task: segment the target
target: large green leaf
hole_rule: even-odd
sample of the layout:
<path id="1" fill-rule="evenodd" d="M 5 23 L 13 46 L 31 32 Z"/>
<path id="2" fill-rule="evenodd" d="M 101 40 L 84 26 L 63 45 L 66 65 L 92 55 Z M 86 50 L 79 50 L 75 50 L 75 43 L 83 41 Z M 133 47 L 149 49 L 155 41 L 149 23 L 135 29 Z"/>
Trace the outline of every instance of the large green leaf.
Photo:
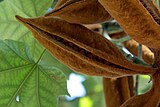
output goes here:
<path id="1" fill-rule="evenodd" d="M 60 70 L 55 68 L 51 66 L 42 65 L 41 62 L 43 59 L 44 55 L 46 51 L 44 51 L 36 62 L 34 62 L 30 54 L 29 53 L 29 49 L 24 43 L 18 42 L 11 40 L 6 40 L 4 41 L 0 40 L 0 70 L 0 107 L 56 107 L 57 102 L 57 98 L 58 96 L 63 94 L 67 94 L 66 83 L 66 79 L 64 75 Z M 20 98 L 18 99 L 16 101 L 16 98 Z"/>
<path id="2" fill-rule="evenodd" d="M 48 52 L 45 52 L 42 58 L 42 61 L 39 63 L 40 65 L 53 66 L 62 70 L 62 72 L 63 70 L 65 74 L 68 78 L 71 72 L 72 74 L 73 71 L 65 65 L 64 64 L 60 62 L 55 58 L 47 51 Z"/>
<path id="3" fill-rule="evenodd" d="M 30 31 L 27 29 L 15 19 L 15 15 L 20 15 L 27 18 L 28 17 L 35 17 L 42 16 L 46 13 L 47 9 L 51 6 L 53 0 L 4 0 L 4 1 L 0 3 L 0 38 L 3 39 L 10 39 L 22 41 L 27 43 L 32 48 L 30 48 L 32 56 L 36 61 L 40 54 L 43 50 L 41 46 L 35 40 L 32 35 Z"/>

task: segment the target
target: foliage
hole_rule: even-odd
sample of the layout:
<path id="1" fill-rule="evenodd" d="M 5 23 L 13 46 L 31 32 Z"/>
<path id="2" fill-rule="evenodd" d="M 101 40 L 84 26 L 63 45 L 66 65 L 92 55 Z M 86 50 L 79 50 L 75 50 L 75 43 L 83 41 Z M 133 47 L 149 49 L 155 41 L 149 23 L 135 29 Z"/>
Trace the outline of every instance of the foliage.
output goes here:
<path id="1" fill-rule="evenodd" d="M 0 106 L 4 107 L 28 107 L 29 104 L 32 107 L 37 107 L 41 106 L 46 107 L 51 107 L 56 106 L 58 96 L 63 94 L 67 94 L 66 85 L 66 77 L 59 68 L 63 68 L 62 70 L 71 71 L 60 63 L 54 58 L 44 49 L 32 37 L 30 32 L 21 25 L 15 19 L 15 14 L 19 14 L 23 15 L 27 17 L 35 17 L 43 15 L 47 10 L 50 6 L 52 0 L 46 0 L 44 3 L 39 0 L 6 0 L 0 3 L 0 9 L 1 13 L 0 18 L 0 35 L 2 40 L 0 42 L 0 59 L 1 57 L 0 66 L 0 80 L 1 84 L 0 93 L 1 98 L 0 101 Z M 55 67 L 52 65 L 56 65 Z M 4 40 L 9 39 L 11 40 Z M 28 44 L 29 46 L 25 45 Z M 54 60 L 47 60 L 52 59 Z"/>

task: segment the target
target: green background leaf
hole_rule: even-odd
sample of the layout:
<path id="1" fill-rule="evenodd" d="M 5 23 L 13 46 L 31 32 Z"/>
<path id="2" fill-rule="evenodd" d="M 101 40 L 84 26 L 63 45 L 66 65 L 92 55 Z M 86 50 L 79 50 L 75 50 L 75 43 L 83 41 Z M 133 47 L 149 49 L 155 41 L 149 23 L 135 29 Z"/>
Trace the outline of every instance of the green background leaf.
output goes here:
<path id="1" fill-rule="evenodd" d="M 30 48 L 30 52 L 33 57 L 34 60 L 36 60 L 38 59 L 40 55 L 43 50 L 43 48 L 39 44 L 33 37 L 30 31 L 26 28 L 20 23 L 15 19 L 15 15 L 19 15 L 27 18 L 31 17 L 35 17 L 42 16 L 47 12 L 47 10 L 51 5 L 53 0 L 17 0 L 4 0 L 4 1 L 0 3 L 0 35 L 1 39 L 11 39 L 25 42 L 25 43 L 29 44 Z"/>
<path id="2" fill-rule="evenodd" d="M 52 107 L 56 107 L 57 102 L 57 98 L 58 96 L 63 94 L 67 94 L 66 83 L 66 79 L 64 74 L 58 69 L 50 66 L 46 66 L 40 65 L 39 64 L 42 60 L 43 55 L 45 51 L 41 54 L 41 56 L 37 62 L 33 61 L 30 54 L 29 53 L 29 49 L 24 43 L 18 42 L 11 40 L 6 40 L 4 41 L 0 40 L 0 58 L 3 60 L 0 60 L 0 107 Z M 19 101 L 15 101 L 17 96 L 19 96 Z"/>

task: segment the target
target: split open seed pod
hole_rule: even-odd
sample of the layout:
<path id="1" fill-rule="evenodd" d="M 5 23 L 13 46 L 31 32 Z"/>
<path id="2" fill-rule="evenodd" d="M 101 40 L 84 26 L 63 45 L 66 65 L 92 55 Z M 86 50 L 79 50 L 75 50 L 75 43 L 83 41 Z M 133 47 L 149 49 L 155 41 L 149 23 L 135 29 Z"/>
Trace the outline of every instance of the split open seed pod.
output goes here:
<path id="1" fill-rule="evenodd" d="M 154 3 L 153 0 L 98 0 L 114 19 L 117 20 L 117 21 L 128 35 L 129 35 L 135 40 L 140 43 L 152 48 L 159 49 L 160 47 L 160 13 L 157 7 Z"/>
<path id="2" fill-rule="evenodd" d="M 109 15 L 109 14 L 98 1 L 99 0 L 67 0 L 66 3 L 58 3 L 60 4 L 61 4 L 61 5 L 57 7 L 50 12 L 45 15 L 46 17 L 55 16 L 63 19 L 71 23 L 85 24 L 89 24 L 98 23 L 104 22 L 109 20 L 113 18 Z M 61 1 L 65 2 L 63 0 Z"/>
<path id="3" fill-rule="evenodd" d="M 159 89 L 160 91 L 160 73 L 159 75 L 158 73 L 154 75 L 153 78 L 153 85 L 151 90 L 144 94 L 135 96 L 129 99 L 123 104 L 119 107 L 159 107 L 160 99 L 160 94 Z"/>
<path id="4" fill-rule="evenodd" d="M 83 26 L 82 25 L 69 23 L 63 20 L 57 18 L 45 17 L 34 18 L 26 19 L 19 16 L 16 16 L 17 19 L 32 31 L 33 35 L 39 42 L 41 44 L 52 53 L 53 57 L 54 56 L 62 62 L 64 63 L 74 70 L 78 72 L 90 75 L 92 75 L 110 77 L 119 77 L 132 75 L 137 74 L 146 74 L 151 75 L 155 73 L 156 69 L 149 66 L 144 66 L 135 64 L 127 60 L 119 50 L 110 41 L 106 39 L 101 35 L 95 32 L 90 30 Z"/>

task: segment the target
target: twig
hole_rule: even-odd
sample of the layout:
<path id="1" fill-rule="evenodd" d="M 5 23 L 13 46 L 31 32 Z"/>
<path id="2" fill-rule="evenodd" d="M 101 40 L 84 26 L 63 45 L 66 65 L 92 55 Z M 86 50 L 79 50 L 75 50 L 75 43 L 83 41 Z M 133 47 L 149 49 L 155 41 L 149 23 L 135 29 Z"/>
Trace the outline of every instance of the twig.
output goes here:
<path id="1" fill-rule="evenodd" d="M 135 95 L 139 94 L 138 93 L 139 85 L 139 75 L 136 75 L 136 79 L 135 88 Z M 138 58 L 141 59 L 142 59 L 142 46 L 143 45 L 139 44 L 138 49 Z"/>

